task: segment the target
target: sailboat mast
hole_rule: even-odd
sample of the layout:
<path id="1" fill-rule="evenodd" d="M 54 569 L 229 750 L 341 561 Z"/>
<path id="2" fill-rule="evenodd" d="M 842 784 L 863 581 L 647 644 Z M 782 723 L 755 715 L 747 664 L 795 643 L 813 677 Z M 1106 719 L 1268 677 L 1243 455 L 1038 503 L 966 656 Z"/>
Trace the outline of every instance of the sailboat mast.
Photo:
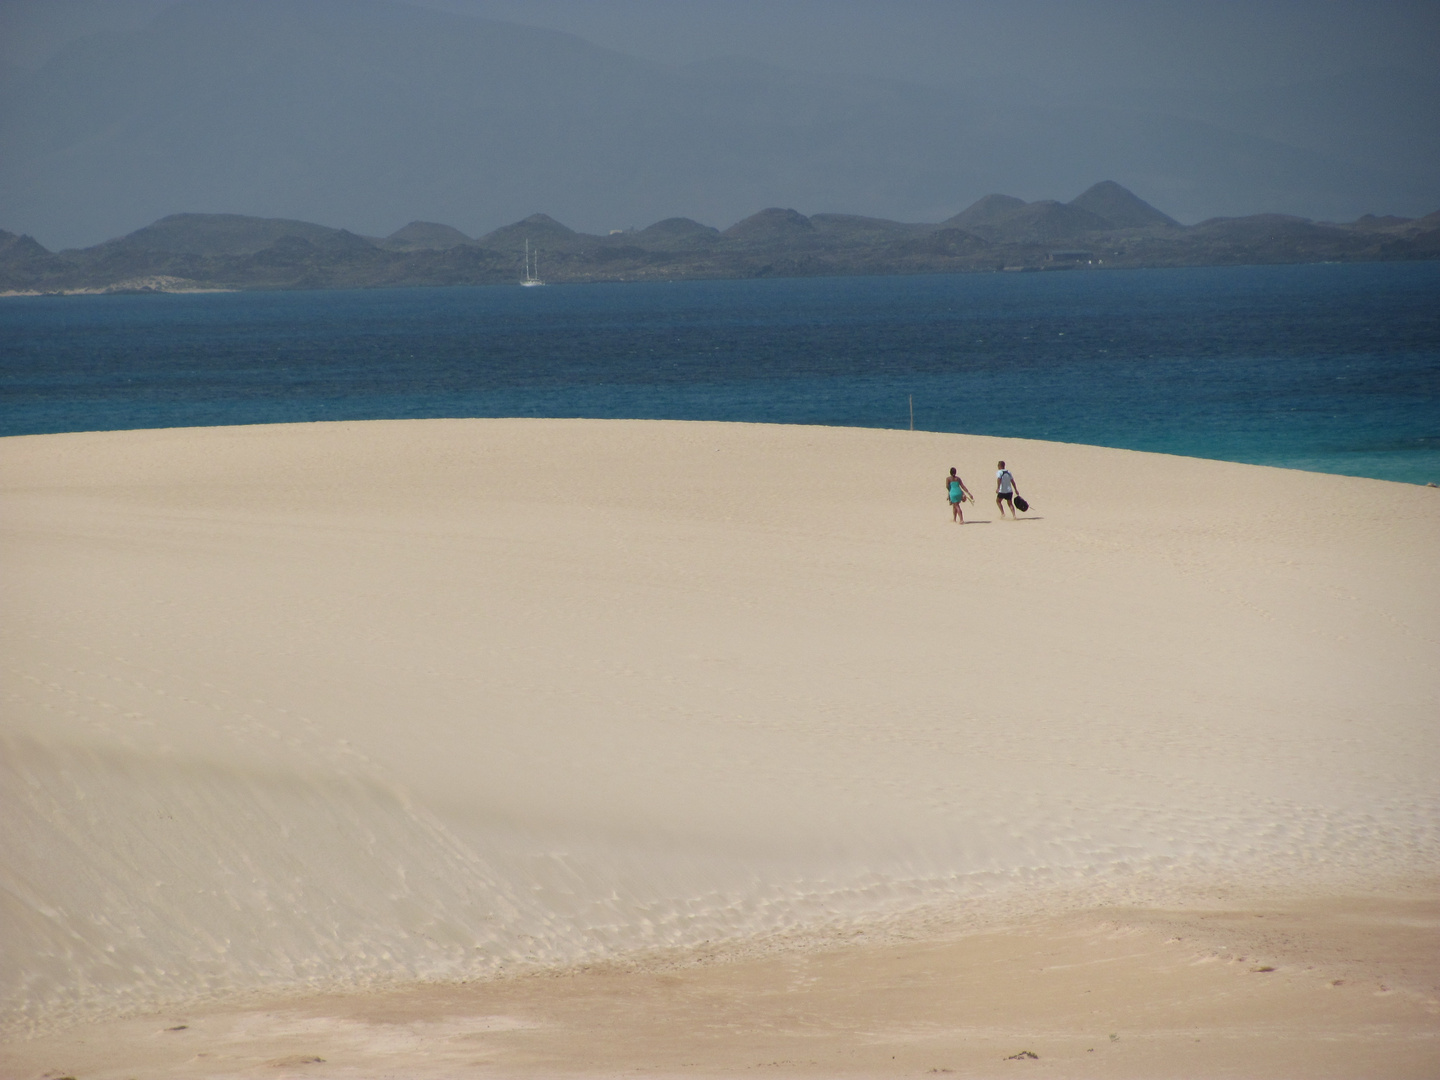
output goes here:
<path id="1" fill-rule="evenodd" d="M 527 286 L 534 286 L 544 284 L 538 277 L 538 252 L 532 255 L 528 237 L 525 242 L 525 269 L 521 284 Z"/>

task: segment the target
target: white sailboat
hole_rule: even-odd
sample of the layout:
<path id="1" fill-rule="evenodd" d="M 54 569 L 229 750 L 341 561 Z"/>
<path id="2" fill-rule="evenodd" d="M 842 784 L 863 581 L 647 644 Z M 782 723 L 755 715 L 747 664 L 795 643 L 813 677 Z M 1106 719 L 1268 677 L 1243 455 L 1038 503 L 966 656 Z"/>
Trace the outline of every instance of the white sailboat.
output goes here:
<path id="1" fill-rule="evenodd" d="M 519 284 L 525 287 L 540 286 L 546 284 L 538 276 L 538 252 L 534 257 L 533 265 L 528 238 L 526 242 L 524 276 Z"/>

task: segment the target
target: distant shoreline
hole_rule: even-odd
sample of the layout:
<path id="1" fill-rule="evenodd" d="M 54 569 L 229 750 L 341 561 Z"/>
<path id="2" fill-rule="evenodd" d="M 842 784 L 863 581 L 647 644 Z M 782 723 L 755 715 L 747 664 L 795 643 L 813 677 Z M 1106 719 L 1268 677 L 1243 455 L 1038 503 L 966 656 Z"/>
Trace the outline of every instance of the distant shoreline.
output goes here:
<path id="1" fill-rule="evenodd" d="M 138 295 L 151 294 L 206 294 L 236 292 L 241 290 L 230 288 L 196 285 L 192 283 L 173 284 L 168 282 L 142 285 L 125 282 L 105 287 L 87 287 L 57 290 L 9 290 L 0 292 L 0 298 L 56 296 Z"/>
<path id="2" fill-rule="evenodd" d="M 612 277 L 546 281 L 545 286 L 601 284 L 640 284 L 758 280 L 762 277 L 787 279 L 810 277 L 819 278 L 928 276 L 950 274 L 1022 274 L 1067 272 L 1082 269 L 1089 272 L 1127 270 L 1169 270 L 1191 268 L 1253 266 L 1310 266 L 1355 265 L 1362 260 L 1317 260 L 1312 261 L 1143 265 L 1100 265 L 1083 267 L 1005 267 L 990 269 L 921 270 L 886 273 L 850 273 L 838 272 L 813 274 L 736 276 L 696 276 Z M 181 286 L 132 287 L 124 283 L 108 286 L 53 289 L 11 289 L 0 291 L 0 300 L 13 299 L 161 295 L 204 295 L 238 293 L 355 291 L 397 289 L 502 288 L 519 283 L 508 279 L 474 282 L 437 283 L 425 281 L 404 281 L 370 285 L 266 285 L 242 287 L 187 283 Z M 1429 259 L 1374 259 L 1366 262 L 1434 261 L 1439 255 Z"/>

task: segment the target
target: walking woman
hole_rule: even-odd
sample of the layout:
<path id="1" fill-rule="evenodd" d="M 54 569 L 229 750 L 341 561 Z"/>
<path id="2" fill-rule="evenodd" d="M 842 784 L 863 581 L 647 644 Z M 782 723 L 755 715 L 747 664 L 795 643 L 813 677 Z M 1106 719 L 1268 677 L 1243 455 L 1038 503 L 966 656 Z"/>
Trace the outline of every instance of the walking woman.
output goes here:
<path id="1" fill-rule="evenodd" d="M 973 503 L 974 497 L 962 480 L 957 474 L 956 467 L 951 467 L 949 476 L 945 479 L 949 501 L 952 507 L 952 521 L 964 524 L 962 505 L 964 500 L 967 496 Z"/>

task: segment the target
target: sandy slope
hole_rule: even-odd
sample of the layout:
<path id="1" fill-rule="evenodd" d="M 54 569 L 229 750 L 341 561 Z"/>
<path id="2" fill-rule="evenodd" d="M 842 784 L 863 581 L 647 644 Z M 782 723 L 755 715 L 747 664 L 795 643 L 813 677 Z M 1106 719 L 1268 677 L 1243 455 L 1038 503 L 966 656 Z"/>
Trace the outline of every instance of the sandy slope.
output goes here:
<path id="1" fill-rule="evenodd" d="M 1391 484 L 1074 446 L 904 432 L 639 422 L 427 421 L 64 435 L 0 440 L 7 689 L 0 762 L 4 822 L 0 1000 L 10 1032 L 244 990 L 483 976 L 632 956 L 636 950 L 717 949 L 752 934 L 891 934 L 930 925 L 936 937 L 1016 919 L 1049 942 L 1080 932 L 1046 921 L 1119 901 L 1191 909 L 1218 885 L 1251 897 L 1355 896 L 1384 883 L 1383 917 L 1433 945 L 1434 914 L 1396 916 L 1389 904 L 1430 886 L 1439 864 L 1436 718 L 1440 713 L 1440 492 Z M 940 477 L 954 463 L 983 500 L 1003 455 L 1036 508 L 1024 521 L 1000 523 L 988 499 L 951 526 Z M 1421 1016 L 1435 993 L 1423 972 L 1404 993 Z"/>

